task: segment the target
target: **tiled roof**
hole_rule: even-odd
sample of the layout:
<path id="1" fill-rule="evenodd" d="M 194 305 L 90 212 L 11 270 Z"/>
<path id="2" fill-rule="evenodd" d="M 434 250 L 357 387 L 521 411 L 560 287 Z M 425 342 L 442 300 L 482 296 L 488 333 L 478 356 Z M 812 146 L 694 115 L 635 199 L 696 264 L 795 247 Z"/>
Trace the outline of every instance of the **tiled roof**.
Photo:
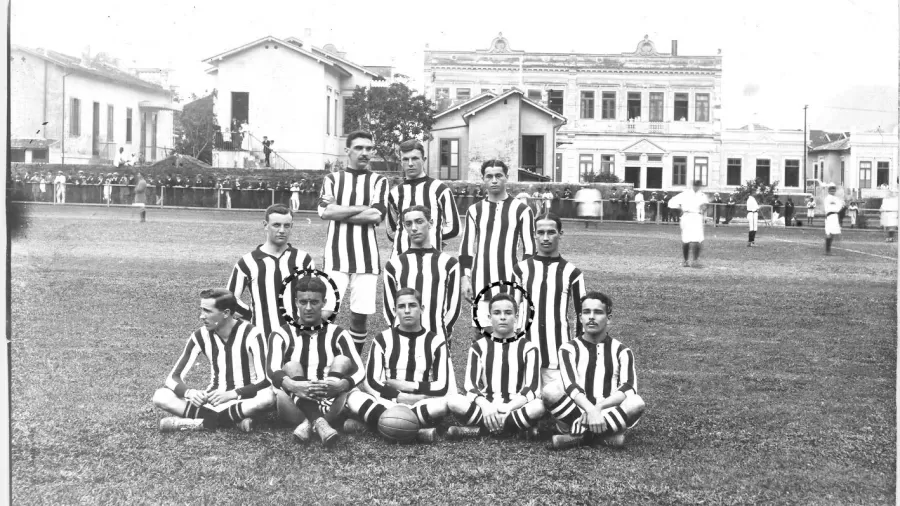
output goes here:
<path id="1" fill-rule="evenodd" d="M 829 143 L 824 144 L 814 147 L 810 149 L 811 152 L 826 151 L 838 151 L 850 149 L 850 137 L 846 137 L 834 141 Z"/>

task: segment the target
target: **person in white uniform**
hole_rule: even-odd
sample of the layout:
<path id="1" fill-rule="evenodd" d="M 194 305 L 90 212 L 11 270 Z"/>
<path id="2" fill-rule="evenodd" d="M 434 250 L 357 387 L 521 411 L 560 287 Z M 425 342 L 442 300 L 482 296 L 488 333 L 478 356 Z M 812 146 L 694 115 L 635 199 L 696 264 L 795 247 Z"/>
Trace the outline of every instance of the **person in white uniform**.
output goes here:
<path id="1" fill-rule="evenodd" d="M 898 196 L 896 192 L 891 192 L 890 196 L 883 199 L 880 209 L 881 215 L 881 223 L 886 233 L 886 242 L 894 242 L 896 233 L 898 228 L 898 200 Z"/>
<path id="2" fill-rule="evenodd" d="M 758 217 L 759 205 L 756 199 L 753 195 L 749 195 L 746 202 L 748 224 L 749 228 L 748 241 L 747 247 L 751 247 L 755 246 L 755 238 L 758 227 Z"/>
<path id="3" fill-rule="evenodd" d="M 680 209 L 682 213 L 680 220 L 683 256 L 684 260 L 682 265 L 686 267 L 691 266 L 698 260 L 704 236 L 704 212 L 708 202 L 706 195 L 699 190 L 702 184 L 700 180 L 694 180 L 692 189 L 683 191 L 670 200 L 668 204 L 669 209 Z M 693 260 L 691 261 L 691 250 L 693 250 Z"/>
<path id="4" fill-rule="evenodd" d="M 831 255 L 831 246 L 834 236 L 841 234 L 841 228 L 838 213 L 843 206 L 843 200 L 836 196 L 836 185 L 830 182 L 827 186 L 828 195 L 823 200 L 823 207 L 826 214 L 825 223 L 825 251 L 826 255 Z"/>
<path id="5" fill-rule="evenodd" d="M 641 222 L 645 222 L 645 202 L 643 192 L 639 191 L 635 193 L 634 201 L 636 209 L 636 221 Z"/>

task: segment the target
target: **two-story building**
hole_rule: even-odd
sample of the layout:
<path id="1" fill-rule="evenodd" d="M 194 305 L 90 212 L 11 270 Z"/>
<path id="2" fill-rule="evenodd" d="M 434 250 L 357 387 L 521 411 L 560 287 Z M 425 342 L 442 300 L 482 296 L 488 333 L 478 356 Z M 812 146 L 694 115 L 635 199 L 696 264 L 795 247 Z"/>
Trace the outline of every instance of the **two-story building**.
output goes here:
<path id="1" fill-rule="evenodd" d="M 581 182 L 586 174 L 611 172 L 638 188 L 675 190 L 687 187 L 694 178 L 714 187 L 722 176 L 720 168 L 721 123 L 719 116 L 721 96 L 722 56 L 679 56 L 675 40 L 670 53 L 658 52 L 654 43 L 645 36 L 633 52 L 610 54 L 543 53 L 513 50 L 501 33 L 486 50 L 452 51 L 426 49 L 424 58 L 425 94 L 438 104 L 438 116 L 458 105 L 467 110 L 476 96 L 497 98 L 517 88 L 517 100 L 541 106 L 564 119 L 555 134 L 514 131 L 515 149 L 508 160 L 519 174 L 537 174 L 548 180 L 573 183 Z M 498 136 L 494 146 L 480 146 L 479 150 L 457 151 L 460 166 L 470 169 L 455 171 L 445 165 L 453 156 L 431 156 L 428 172 L 437 177 L 445 175 L 467 179 L 488 155 L 510 150 L 508 136 Z M 445 144 L 459 133 L 436 131 L 432 143 Z"/>
<path id="2" fill-rule="evenodd" d="M 825 183 L 833 182 L 849 189 L 852 194 L 861 197 L 882 197 L 885 189 L 897 189 L 898 185 L 897 163 L 898 155 L 898 132 L 896 127 L 889 130 L 880 129 L 858 132 L 853 128 L 848 132 L 837 132 L 811 131 L 808 153 L 808 163 L 812 179 Z"/>
<path id="3" fill-rule="evenodd" d="M 804 153 L 803 130 L 775 130 L 759 124 L 750 124 L 738 129 L 724 129 L 722 133 L 722 145 L 720 162 L 723 172 L 718 181 L 718 189 L 732 191 L 749 180 L 759 179 L 768 184 L 778 182 L 779 190 L 787 192 L 803 192 L 805 183 L 802 164 Z"/>
<path id="4" fill-rule="evenodd" d="M 122 68 L 115 59 L 101 53 L 94 57 L 86 53 L 79 58 L 44 49 L 34 49 L 13 45 L 10 54 L 10 79 L 11 161 L 77 164 L 101 163 L 113 160 L 121 147 L 127 157 L 133 155 L 149 163 L 170 155 L 174 147 L 173 128 L 173 112 L 180 107 L 173 102 L 173 93 L 158 82 L 151 82 L 138 77 L 138 72 Z M 153 69 L 141 69 L 145 74 Z"/>

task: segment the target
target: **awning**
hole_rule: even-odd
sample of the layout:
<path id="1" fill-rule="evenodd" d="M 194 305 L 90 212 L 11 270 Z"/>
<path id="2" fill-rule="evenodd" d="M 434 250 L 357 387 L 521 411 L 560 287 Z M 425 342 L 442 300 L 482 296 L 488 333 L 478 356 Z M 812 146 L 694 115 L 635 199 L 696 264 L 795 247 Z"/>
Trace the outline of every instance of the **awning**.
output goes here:
<path id="1" fill-rule="evenodd" d="M 550 182 L 551 178 L 548 176 L 543 175 L 532 172 L 525 169 L 519 169 L 519 182 Z"/>
<path id="2" fill-rule="evenodd" d="M 11 149 L 43 149 L 48 148 L 59 141 L 53 139 L 33 138 L 13 138 L 9 140 Z"/>
<path id="3" fill-rule="evenodd" d="M 139 104 L 139 108 L 143 109 L 152 110 L 161 110 L 182 111 L 182 107 L 181 104 L 167 102 L 145 101 L 141 101 Z"/>

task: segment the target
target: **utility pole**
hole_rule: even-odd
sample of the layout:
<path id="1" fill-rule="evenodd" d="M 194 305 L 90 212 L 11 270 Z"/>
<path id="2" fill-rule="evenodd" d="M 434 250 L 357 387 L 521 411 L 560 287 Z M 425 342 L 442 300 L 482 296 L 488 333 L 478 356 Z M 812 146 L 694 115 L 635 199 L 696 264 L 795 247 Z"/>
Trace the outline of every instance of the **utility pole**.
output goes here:
<path id="1" fill-rule="evenodd" d="M 807 169 L 808 147 L 807 124 L 807 111 L 808 105 L 804 105 L 804 135 L 803 142 L 804 146 L 803 169 L 804 179 L 803 177 L 804 191 L 806 191 L 807 182 L 808 176 Z"/>
<path id="2" fill-rule="evenodd" d="M 61 164 L 65 166 L 65 117 L 66 95 L 66 78 L 72 73 L 70 72 L 68 73 L 64 73 L 62 77 L 62 110 L 61 133 Z M 49 149 L 48 154 L 49 156 Z"/>

